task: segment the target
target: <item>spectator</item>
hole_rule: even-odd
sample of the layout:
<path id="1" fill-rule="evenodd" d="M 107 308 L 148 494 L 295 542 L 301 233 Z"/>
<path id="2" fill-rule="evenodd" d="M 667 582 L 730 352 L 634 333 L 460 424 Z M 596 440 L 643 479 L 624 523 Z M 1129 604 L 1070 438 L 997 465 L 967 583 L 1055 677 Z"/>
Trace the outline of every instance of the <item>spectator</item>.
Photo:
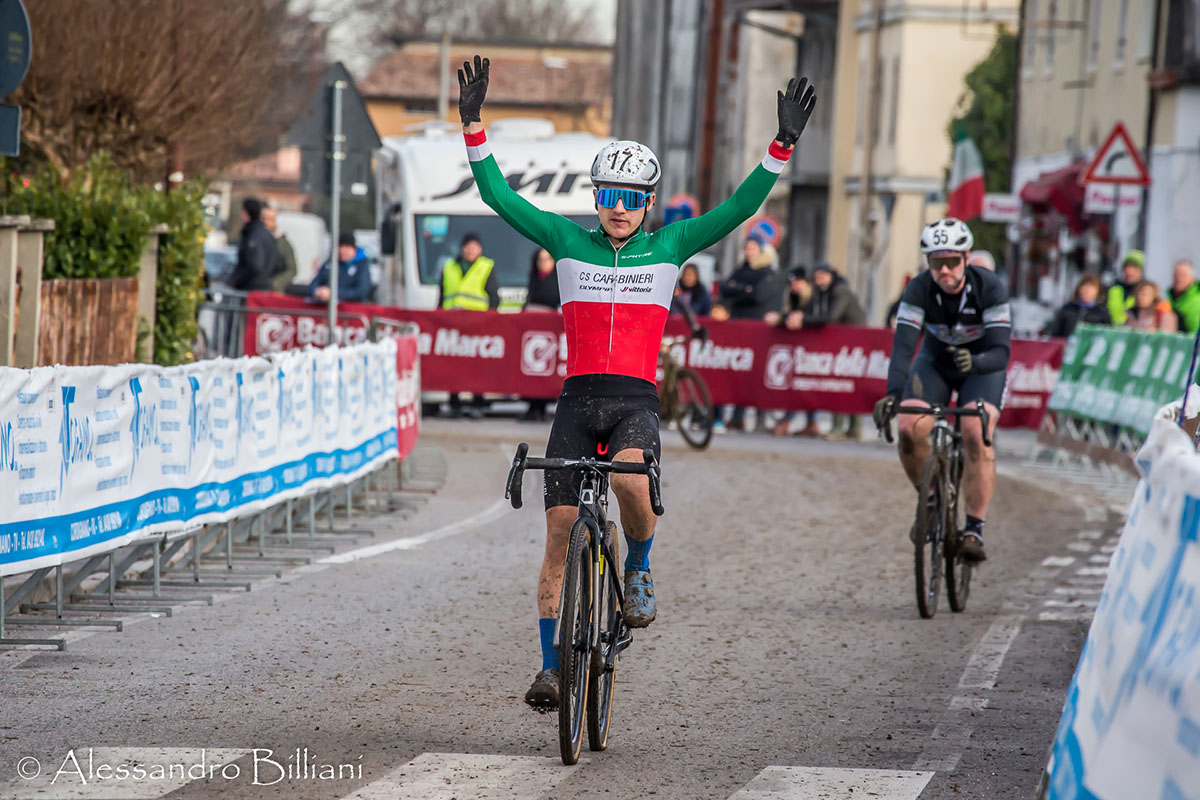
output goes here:
<path id="1" fill-rule="evenodd" d="M 744 261 L 720 287 L 721 302 L 728 310 L 731 318 L 763 320 L 770 311 L 779 312 L 783 293 L 773 266 L 774 250 L 766 247 L 764 241 L 755 234 L 751 234 L 744 243 Z"/>
<path id="2" fill-rule="evenodd" d="M 539 248 L 534 252 L 531 263 L 527 294 L 522 311 L 558 311 L 561 305 L 556 262 L 547 250 Z M 532 421 L 541 422 L 546 420 L 548 402 L 547 398 L 526 398 L 530 408 L 520 417 L 521 421 Z"/>
<path id="3" fill-rule="evenodd" d="M 493 260 L 484 256 L 481 241 L 475 233 L 466 233 L 460 243 L 460 251 L 457 259 L 448 259 L 443 266 L 438 303 L 439 308 L 450 310 L 485 311 L 497 309 L 500 303 L 498 278 L 495 273 Z M 465 413 L 475 419 L 483 419 L 485 403 L 482 395 L 476 395 Z M 460 416 L 463 412 L 463 398 L 461 393 L 450 393 L 450 416 Z"/>
<path id="4" fill-rule="evenodd" d="M 357 246 L 354 234 L 350 232 L 344 232 L 339 235 L 337 251 L 339 277 L 338 282 L 338 301 L 365 302 L 370 299 L 373 289 L 367 254 Z M 326 261 L 321 267 L 309 286 L 309 299 L 326 303 L 330 298 L 330 262 Z"/>
<path id="5" fill-rule="evenodd" d="M 1169 302 L 1161 298 L 1157 284 L 1148 280 L 1142 280 L 1133 291 L 1134 304 L 1126 313 L 1126 325 L 1137 329 L 1162 332 L 1176 332 L 1178 328 L 1177 317 Z"/>
<path id="6" fill-rule="evenodd" d="M 522 310 L 528 311 L 545 310 L 558 310 L 561 304 L 556 263 L 548 251 L 539 247 L 532 256 L 526 299 Z"/>
<path id="7" fill-rule="evenodd" d="M 782 288 L 779 284 L 774 266 L 776 253 L 756 234 L 752 234 L 745 239 L 743 251 L 744 259 L 742 263 L 719 288 L 723 308 L 728 309 L 728 318 L 765 321 L 771 313 L 778 317 L 782 299 Z M 745 430 L 745 406 L 734 406 L 727 428 L 731 430 Z M 714 318 L 720 318 L 720 314 L 714 313 Z M 762 426 L 761 415 L 758 426 Z"/>
<path id="8" fill-rule="evenodd" d="M 461 239 L 459 258 L 447 260 L 443 266 L 438 304 L 439 308 L 481 311 L 498 308 L 500 300 L 498 279 L 495 273 L 493 260 L 482 255 L 483 249 L 479 237 L 473 233 L 468 233 Z"/>
<path id="9" fill-rule="evenodd" d="M 798 266 L 790 270 L 788 276 L 789 281 L 788 292 L 784 299 L 783 315 L 776 315 L 776 324 L 792 331 L 799 330 L 803 327 L 806 313 L 810 310 L 813 288 L 809 281 L 807 267 Z M 795 435 L 810 436 L 818 435 L 816 419 L 814 414 L 807 412 L 789 412 L 775 424 L 774 435 L 787 435 L 795 418 L 799 414 L 804 417 L 804 426 Z"/>
<path id="10" fill-rule="evenodd" d="M 1072 299 L 1065 304 L 1058 310 L 1046 331 L 1047 336 L 1068 338 L 1079 323 L 1085 323 L 1101 325 L 1108 325 L 1113 322 L 1107 307 L 1099 302 L 1101 283 L 1095 275 L 1084 275 L 1079 282 Z"/>
<path id="11" fill-rule="evenodd" d="M 1180 260 L 1174 265 L 1173 284 L 1169 292 L 1171 305 L 1178 317 L 1178 330 L 1194 335 L 1200 327 L 1200 284 L 1195 279 L 1193 266 L 1190 261 Z"/>
<path id="12" fill-rule="evenodd" d="M 983 250 L 973 250 L 971 254 L 968 264 L 992 272 L 996 272 L 996 266 L 995 259 L 989 251 Z"/>
<path id="13" fill-rule="evenodd" d="M 243 225 L 238 246 L 237 260 L 229 281 L 231 288 L 240 291 L 269 290 L 278 251 L 274 239 L 261 220 L 263 205 L 257 198 L 249 197 L 243 201 L 241 214 Z"/>
<path id="14" fill-rule="evenodd" d="M 701 283 L 699 270 L 695 263 L 686 263 L 682 270 L 671 303 L 671 313 L 682 314 L 681 306 L 685 304 L 692 312 L 694 316 L 709 316 L 712 311 L 712 299 L 708 291 Z"/>
<path id="15" fill-rule="evenodd" d="M 804 319 L 807 326 L 820 326 L 828 324 L 847 325 L 866 325 L 865 313 L 846 281 L 829 264 L 821 264 L 813 272 L 814 291 L 810 310 Z M 835 414 L 829 438 L 860 438 L 860 422 L 857 415 Z"/>
<path id="16" fill-rule="evenodd" d="M 272 288 L 277 292 L 283 292 L 295 281 L 297 273 L 296 257 L 293 246 L 285 234 L 277 229 L 277 222 L 276 211 L 273 207 L 267 206 L 262 209 L 261 218 L 264 225 L 274 238 L 276 247 L 276 259 L 273 269 Z"/>
<path id="17" fill-rule="evenodd" d="M 1134 291 L 1143 279 L 1144 265 L 1144 253 L 1139 250 L 1129 250 L 1122 264 L 1122 279 L 1116 282 L 1109 288 L 1106 299 L 1107 305 L 1113 324 L 1120 325 L 1125 324 L 1127 312 L 1134 306 Z"/>

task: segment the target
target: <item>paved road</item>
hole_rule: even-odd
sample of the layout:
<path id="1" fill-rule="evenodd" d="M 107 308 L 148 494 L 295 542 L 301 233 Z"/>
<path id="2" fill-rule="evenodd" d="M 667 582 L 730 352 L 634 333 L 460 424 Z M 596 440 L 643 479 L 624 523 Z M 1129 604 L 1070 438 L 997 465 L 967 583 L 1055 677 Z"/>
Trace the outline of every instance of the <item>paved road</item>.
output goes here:
<path id="1" fill-rule="evenodd" d="M 652 555 L 661 613 L 621 660 L 610 748 L 569 769 L 558 764 L 554 717 L 528 712 L 519 701 L 538 665 L 534 588 L 542 547 L 540 488 L 527 481 L 525 510 L 513 512 L 501 503 L 502 482 L 516 440 L 544 443 L 545 426 L 433 421 L 424 431 L 445 464 L 446 485 L 408 519 L 375 520 L 376 537 L 353 548 L 399 542 L 297 570 L 216 603 L 73 640 L 66 652 L 0 652 L 0 797 L 459 798 L 661 797 L 666 798 L 1011 798 L 1032 796 L 1120 521 L 1100 498 L 1056 494 L 1045 481 L 1002 477 L 988 534 L 991 559 L 976 575 L 968 612 L 917 619 L 907 532 L 913 498 L 891 453 L 879 446 L 726 435 L 704 454 L 686 451 L 666 432 L 664 517 Z M 100 764 L 143 764 L 147 778 L 118 784 L 88 779 L 88 747 L 94 777 Z M 16 773 L 21 758 L 38 758 L 43 775 L 27 782 Z M 174 776 L 153 766 L 178 763 Z"/>

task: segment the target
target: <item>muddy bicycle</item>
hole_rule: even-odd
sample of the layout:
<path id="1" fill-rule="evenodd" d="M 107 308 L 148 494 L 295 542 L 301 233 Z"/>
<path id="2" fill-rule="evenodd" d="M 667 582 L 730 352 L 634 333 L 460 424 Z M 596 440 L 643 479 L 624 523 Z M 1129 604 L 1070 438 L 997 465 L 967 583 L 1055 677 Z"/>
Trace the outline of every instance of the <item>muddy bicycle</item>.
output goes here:
<path id="1" fill-rule="evenodd" d="M 931 406 L 899 405 L 895 414 L 928 415 L 936 419 L 930 435 L 931 449 L 918 492 L 914 561 L 918 610 L 922 618 L 931 618 L 937 612 L 941 572 L 945 574 L 947 595 L 952 612 L 961 612 L 966 608 L 973 564 L 960 555 L 959 545 L 965 522 L 965 506 L 962 502 L 961 482 L 963 470 L 961 419 L 965 417 L 980 417 L 982 424 L 984 445 L 990 447 L 989 415 L 982 400 L 969 407 L 949 408 L 938 405 Z M 893 440 L 890 422 L 880 430 L 890 444 Z M 949 424 L 949 417 L 954 417 L 954 425 Z"/>
<path id="2" fill-rule="evenodd" d="M 660 407 L 660 419 L 667 420 L 675 425 L 687 444 L 696 449 L 705 449 L 711 441 L 716 416 L 715 408 L 708 388 L 702 377 L 694 370 L 682 365 L 674 355 L 673 348 L 686 343 L 690 337 L 684 336 L 664 337 L 660 348 L 659 365 L 662 377 L 659 383 Z"/>
<path id="3" fill-rule="evenodd" d="M 623 598 L 616 526 L 608 518 L 608 474 L 647 474 L 652 511 L 660 517 L 664 511 L 661 501 L 659 464 L 652 451 L 644 450 L 642 463 L 591 459 L 528 458 L 528 444 L 520 443 L 512 463 L 505 492 L 514 509 L 522 508 L 523 473 L 528 469 L 584 471 L 579 488 L 579 512 L 570 532 L 554 641 L 559 654 L 559 696 L 558 719 L 560 753 L 563 763 L 570 766 L 579 760 L 585 719 L 589 746 L 594 752 L 606 749 L 609 734 L 616 665 L 619 654 L 629 647 L 633 636 L 622 615 Z"/>

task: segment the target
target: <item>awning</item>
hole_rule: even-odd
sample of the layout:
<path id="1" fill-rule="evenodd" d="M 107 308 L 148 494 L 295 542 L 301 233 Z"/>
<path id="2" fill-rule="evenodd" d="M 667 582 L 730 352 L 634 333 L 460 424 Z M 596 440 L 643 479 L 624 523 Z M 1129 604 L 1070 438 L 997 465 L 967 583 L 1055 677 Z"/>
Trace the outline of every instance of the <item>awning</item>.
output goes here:
<path id="1" fill-rule="evenodd" d="M 1078 182 L 1079 176 L 1087 165 L 1083 163 L 1074 163 L 1065 167 L 1041 174 L 1038 179 L 1027 182 L 1020 190 L 1021 200 L 1039 210 L 1053 209 L 1067 218 L 1069 229 L 1074 233 L 1079 233 L 1086 227 L 1083 217 L 1084 188 Z"/>

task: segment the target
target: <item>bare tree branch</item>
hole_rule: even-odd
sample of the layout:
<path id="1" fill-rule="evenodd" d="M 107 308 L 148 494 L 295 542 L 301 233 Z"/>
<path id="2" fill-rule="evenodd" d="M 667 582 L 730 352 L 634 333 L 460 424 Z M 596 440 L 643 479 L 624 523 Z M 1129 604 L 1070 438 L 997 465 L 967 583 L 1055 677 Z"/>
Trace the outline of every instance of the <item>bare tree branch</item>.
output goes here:
<path id="1" fill-rule="evenodd" d="M 374 25 L 376 45 L 392 45 L 414 38 L 439 34 L 446 28 L 459 38 L 508 39 L 527 41 L 589 41 L 594 38 L 596 29 L 593 6 L 571 6 L 558 0 L 476 0 L 468 4 L 451 4 L 441 0 L 365 0 L 358 9 L 378 22 Z"/>
<path id="2" fill-rule="evenodd" d="M 297 13 L 286 0 L 92 0 L 41 0 L 28 6 L 35 45 L 31 70 L 12 101 L 23 106 L 23 141 L 65 175 L 85 163 L 92 151 L 108 150 L 118 164 L 144 179 L 163 176 L 173 151 L 182 152 L 186 172 L 220 168 L 240 158 L 271 148 L 298 114 L 323 69 L 324 30 L 309 20 L 306 8 Z"/>

